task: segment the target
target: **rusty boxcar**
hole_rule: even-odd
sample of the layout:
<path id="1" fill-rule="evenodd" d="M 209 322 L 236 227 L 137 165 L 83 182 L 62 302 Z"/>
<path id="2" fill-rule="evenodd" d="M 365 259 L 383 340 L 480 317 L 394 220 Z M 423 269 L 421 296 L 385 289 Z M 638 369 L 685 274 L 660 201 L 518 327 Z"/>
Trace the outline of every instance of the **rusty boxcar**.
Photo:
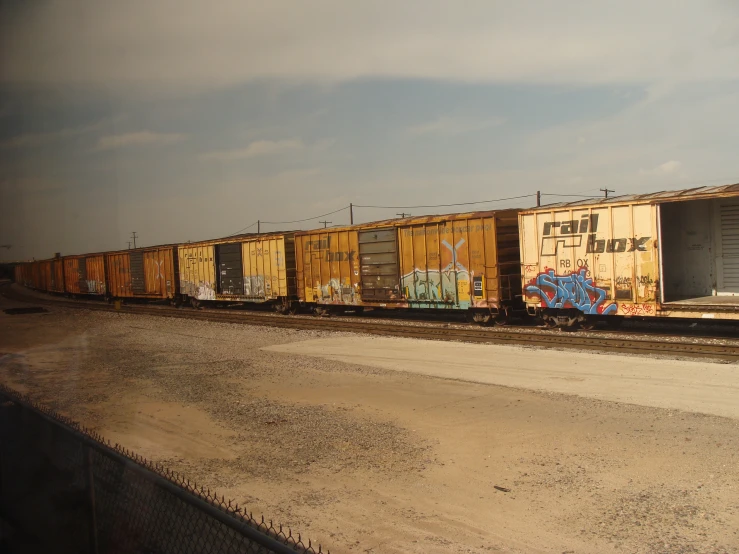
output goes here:
<path id="1" fill-rule="evenodd" d="M 29 288 L 33 287 L 32 274 L 32 269 L 33 265 L 32 262 L 21 262 L 16 265 L 14 269 L 14 278 L 16 283 Z"/>
<path id="2" fill-rule="evenodd" d="M 279 311 L 288 311 L 296 300 L 295 267 L 295 252 L 294 237 L 292 233 L 271 233 L 258 235 L 249 235 L 178 245 L 179 273 L 179 282 L 181 298 L 196 307 L 205 302 L 254 303 L 273 303 Z"/>
<path id="3" fill-rule="evenodd" d="M 529 313 L 541 317 L 550 325 L 572 326 L 579 324 L 588 327 L 600 320 L 618 321 L 621 317 L 662 317 L 739 319 L 739 184 L 557 204 L 522 211 L 519 216 L 524 295 Z"/>
<path id="4" fill-rule="evenodd" d="M 174 299 L 179 291 L 179 280 L 177 270 L 177 246 L 172 244 L 167 246 L 150 247 L 104 253 L 107 284 L 106 291 L 108 296 L 114 298 Z"/>
<path id="5" fill-rule="evenodd" d="M 299 300 L 319 311 L 334 307 L 361 309 L 366 306 L 382 308 L 455 309 L 467 310 L 480 322 L 494 317 L 503 322 L 521 300 L 517 210 L 493 211 L 390 220 L 340 228 L 296 232 L 296 257 Z"/>
<path id="6" fill-rule="evenodd" d="M 84 255 L 65 256 L 63 259 L 64 263 L 64 285 L 66 293 L 73 294 L 106 295 L 106 289 L 104 254 L 88 254 Z"/>
<path id="7" fill-rule="evenodd" d="M 49 268 L 48 273 L 47 287 L 45 290 L 52 292 L 62 293 L 65 291 L 64 284 L 64 267 L 62 257 L 56 257 L 48 261 Z"/>

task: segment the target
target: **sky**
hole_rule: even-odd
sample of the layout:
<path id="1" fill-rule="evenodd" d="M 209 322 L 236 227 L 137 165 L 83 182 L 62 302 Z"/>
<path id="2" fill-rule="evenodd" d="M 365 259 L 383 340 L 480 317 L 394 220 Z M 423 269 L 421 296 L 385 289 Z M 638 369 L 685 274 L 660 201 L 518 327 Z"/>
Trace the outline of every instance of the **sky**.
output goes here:
<path id="1" fill-rule="evenodd" d="M 475 210 L 532 206 L 537 189 L 548 203 L 567 198 L 553 195 L 601 195 L 601 187 L 625 194 L 739 182 L 739 3 L 729 0 L 578 1 L 419 0 L 362 2 L 351 0 L 222 0 L 215 4 L 185 0 L 36 0 L 1 0 L 0 5 L 0 245 L 0 260 L 16 260 L 126 248 L 134 230 L 139 246 L 215 238 L 242 231 L 275 231 L 349 224 L 348 204 L 393 208 L 355 207 L 355 222 L 421 214 L 466 211 L 466 207 L 416 207 L 519 197 L 525 198 L 474 205 Z"/>

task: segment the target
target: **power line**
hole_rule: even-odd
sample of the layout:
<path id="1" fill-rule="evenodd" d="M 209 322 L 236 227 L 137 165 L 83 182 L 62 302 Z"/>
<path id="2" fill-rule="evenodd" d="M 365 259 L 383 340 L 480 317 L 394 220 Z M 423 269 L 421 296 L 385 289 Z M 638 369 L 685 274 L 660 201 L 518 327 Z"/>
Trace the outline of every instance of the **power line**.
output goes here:
<path id="1" fill-rule="evenodd" d="M 544 193 L 542 193 L 541 196 L 567 197 L 588 198 L 595 198 L 594 196 L 590 195 L 568 194 L 545 193 Z M 610 191 L 613 192 L 615 191 Z"/>
<path id="2" fill-rule="evenodd" d="M 345 206 L 332 212 L 331 212 L 304 219 L 289 221 L 273 222 L 275 221 L 261 221 L 261 223 L 264 223 L 276 225 L 299 223 L 315 220 L 330 215 L 349 209 L 349 206 Z"/>
<path id="3" fill-rule="evenodd" d="M 366 205 L 360 205 L 354 204 L 353 207 L 365 208 L 388 209 L 403 209 L 426 208 L 448 207 L 481 204 L 507 201 L 533 197 L 535 197 L 535 193 L 513 197 L 471 202 L 446 204 L 428 205 L 406 206 L 388 206 Z"/>
<path id="4" fill-rule="evenodd" d="M 255 226 L 259 222 L 255 221 L 250 225 L 244 228 L 227 236 L 232 236 L 243 233 L 245 231 Z"/>

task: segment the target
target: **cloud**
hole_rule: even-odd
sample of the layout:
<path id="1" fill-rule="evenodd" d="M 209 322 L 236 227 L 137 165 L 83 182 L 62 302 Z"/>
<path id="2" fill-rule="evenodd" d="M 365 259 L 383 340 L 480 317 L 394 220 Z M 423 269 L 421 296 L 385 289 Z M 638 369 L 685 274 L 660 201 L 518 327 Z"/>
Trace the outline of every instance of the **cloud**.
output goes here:
<path id="1" fill-rule="evenodd" d="M 350 2 L 343 0 L 317 0 L 310 2 L 247 0 L 221 0 L 217 10 L 197 0 L 72 0 L 35 3 L 7 12 L 0 23 L 0 79 L 7 83 L 96 85 L 114 93 L 121 85 L 157 87 L 219 87 L 264 78 L 336 81 L 368 77 L 417 78 L 478 82 L 576 83 L 693 82 L 739 78 L 739 44 L 734 6 L 723 0 L 680 3 L 679 10 L 672 0 L 601 2 L 574 0 L 566 3 L 545 1 L 469 0 L 461 10 L 446 0 L 406 0 L 400 9 L 396 1 Z"/>
<path id="2" fill-rule="evenodd" d="M 99 151 L 109 150 L 134 146 L 160 146 L 172 144 L 184 141 L 187 137 L 183 134 L 173 133 L 156 133 L 148 131 L 140 131 L 100 137 L 94 150 Z"/>
<path id="3" fill-rule="evenodd" d="M 503 118 L 486 118 L 454 117 L 442 116 L 430 122 L 412 127 L 408 130 L 411 135 L 457 135 L 484 130 L 489 128 L 498 126 L 504 123 Z"/>
<path id="4" fill-rule="evenodd" d="M 669 175 L 678 173 L 682 167 L 682 162 L 674 160 L 670 160 L 651 169 L 647 170 L 641 169 L 639 172 L 640 175 Z"/>
<path id="5" fill-rule="evenodd" d="M 4 149 L 19 148 L 31 148 L 41 146 L 52 142 L 59 141 L 80 136 L 97 131 L 113 125 L 123 120 L 126 116 L 120 115 L 115 117 L 104 118 L 87 125 L 64 128 L 54 131 L 47 132 L 27 133 L 18 135 L 0 143 L 0 148 Z"/>
<path id="6" fill-rule="evenodd" d="M 303 150 L 305 146 L 301 140 L 295 139 L 289 139 L 276 141 L 266 140 L 260 140 L 252 142 L 244 148 L 209 152 L 202 154 L 199 158 L 205 161 L 231 161 L 272 155 L 281 154 Z"/>

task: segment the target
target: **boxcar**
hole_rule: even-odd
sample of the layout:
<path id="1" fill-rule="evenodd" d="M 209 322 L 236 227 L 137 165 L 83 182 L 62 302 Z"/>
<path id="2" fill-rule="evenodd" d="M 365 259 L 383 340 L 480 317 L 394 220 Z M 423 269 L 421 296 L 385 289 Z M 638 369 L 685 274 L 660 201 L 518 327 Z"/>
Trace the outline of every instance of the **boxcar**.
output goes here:
<path id="1" fill-rule="evenodd" d="M 113 252 L 108 252 L 104 254 L 107 283 L 106 287 L 107 295 L 114 298 L 174 299 L 179 291 L 179 282 L 177 270 L 177 246 L 173 245 L 143 248 Z"/>
<path id="2" fill-rule="evenodd" d="M 493 212 L 481 212 L 391 220 L 347 227 L 299 232 L 295 235 L 298 290 L 299 301 L 320 311 L 331 308 L 360 309 L 366 306 L 380 308 L 456 309 L 467 310 L 478 320 L 484 321 L 493 317 L 504 321 L 521 300 L 521 272 L 518 241 L 517 209 Z"/>
<path id="3" fill-rule="evenodd" d="M 33 286 L 32 279 L 32 262 L 23 262 L 17 264 L 14 269 L 14 278 L 16 283 L 29 288 Z"/>
<path id="4" fill-rule="evenodd" d="M 64 287 L 67 294 L 106 295 L 105 263 L 103 254 L 89 254 L 87 255 L 66 256 L 63 258 L 64 264 Z"/>
<path id="5" fill-rule="evenodd" d="M 178 245 L 179 273 L 179 283 L 181 298 L 196 307 L 205 302 L 250 303 L 272 303 L 281 311 L 288 311 L 297 300 L 295 278 L 295 248 L 293 233 L 273 233 L 258 235 L 251 235 Z"/>
<path id="6" fill-rule="evenodd" d="M 48 261 L 48 274 L 47 287 L 45 290 L 52 292 L 62 293 L 65 291 L 64 284 L 64 271 L 63 260 L 59 257 L 57 257 Z"/>
<path id="7" fill-rule="evenodd" d="M 551 205 L 523 211 L 519 214 L 521 253 L 523 266 L 522 285 L 529 314 L 540 316 L 550 325 L 572 326 L 579 324 L 589 326 L 600 320 L 617 320 L 623 317 L 662 317 L 739 319 L 739 185 L 728 185 Z"/>

